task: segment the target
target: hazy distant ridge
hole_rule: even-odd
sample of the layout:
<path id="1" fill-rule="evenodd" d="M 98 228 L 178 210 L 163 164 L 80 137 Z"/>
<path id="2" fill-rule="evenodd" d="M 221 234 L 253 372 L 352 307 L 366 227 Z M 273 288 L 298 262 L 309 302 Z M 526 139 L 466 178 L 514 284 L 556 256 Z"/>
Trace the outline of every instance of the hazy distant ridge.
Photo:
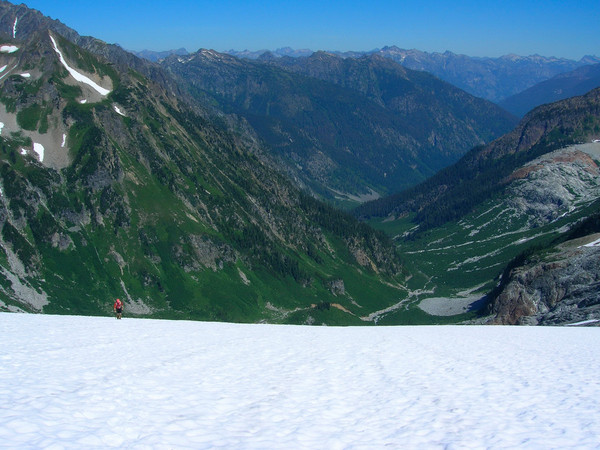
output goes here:
<path id="1" fill-rule="evenodd" d="M 568 59 L 536 55 L 522 56 L 511 54 L 498 57 L 474 57 L 455 53 L 448 51 L 441 53 L 402 49 L 396 46 L 388 46 L 364 52 L 356 51 L 341 52 L 337 51 L 327 52 L 347 58 L 355 58 L 369 54 L 378 54 L 391 59 L 410 69 L 426 71 L 474 95 L 494 102 L 498 102 L 555 76 L 586 65 L 600 63 L 600 58 L 592 55 L 586 55 L 578 61 Z M 253 51 L 239 51 L 231 50 L 225 52 L 238 57 L 257 59 L 267 53 L 272 57 L 295 56 L 306 56 L 312 52 L 305 50 L 294 51 L 288 48 L 271 51 L 265 50 Z"/>

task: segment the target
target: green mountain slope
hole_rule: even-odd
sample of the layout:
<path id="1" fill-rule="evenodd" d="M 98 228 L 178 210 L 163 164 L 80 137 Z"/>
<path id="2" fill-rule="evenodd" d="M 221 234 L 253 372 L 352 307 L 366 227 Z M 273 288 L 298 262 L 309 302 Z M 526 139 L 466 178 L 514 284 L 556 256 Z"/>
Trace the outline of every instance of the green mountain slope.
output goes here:
<path id="1" fill-rule="evenodd" d="M 0 309 L 53 313 L 108 314 L 115 296 L 125 299 L 127 315 L 255 322 L 364 323 L 359 317 L 394 304 L 402 293 L 402 264 L 387 237 L 302 193 L 277 171 L 242 121 L 207 109 L 179 94 L 179 86 L 160 68 L 92 38 L 85 38 L 33 10 L 3 2 L 0 6 L 0 44 L 15 51 L 1 51 L 0 63 L 7 66 L 0 76 L 0 230 Z"/>
<path id="2" fill-rule="evenodd" d="M 377 204 L 386 215 L 370 217 L 369 222 L 393 236 L 405 259 L 408 272 L 413 274 L 407 285 L 410 291 L 406 306 L 417 305 L 430 315 L 454 317 L 458 320 L 473 320 L 468 312 L 492 313 L 491 321 L 499 323 L 535 323 L 560 324 L 593 318 L 600 319 L 594 288 L 600 278 L 596 247 L 578 247 L 594 241 L 597 230 L 592 227 L 572 236 L 570 230 L 580 228 L 580 222 L 597 215 L 600 192 L 600 90 L 536 109 L 512 132 L 488 146 L 474 150 L 458 164 L 433 177 L 417 189 L 400 195 L 404 203 Z M 395 321 L 395 314 L 380 317 L 380 322 Z M 578 243 L 565 244 L 561 247 L 555 243 L 579 238 Z"/>
<path id="3" fill-rule="evenodd" d="M 539 107 L 527 115 L 513 131 L 485 146 L 474 148 L 455 164 L 441 171 L 420 185 L 400 193 L 362 205 L 356 209 L 356 214 L 364 218 L 373 217 L 398 217 L 415 212 L 414 222 L 422 230 L 441 225 L 452 220 L 457 220 L 505 186 L 510 174 L 522 165 L 542 155 L 570 144 L 589 141 L 600 137 L 600 89 L 596 89 L 583 96 L 571 98 L 552 104 Z"/>
<path id="4" fill-rule="evenodd" d="M 307 58 L 250 61 L 206 50 L 184 57 L 170 56 L 161 64 L 188 86 L 192 95 L 207 102 L 213 102 L 228 111 L 244 117 L 291 175 L 320 195 L 362 200 L 376 193 L 391 192 L 413 185 L 453 162 L 474 145 L 486 142 L 509 130 L 515 123 L 514 118 L 493 104 L 473 97 L 460 90 L 425 73 L 410 71 L 387 59 L 374 56 L 355 60 L 319 53 Z"/>
<path id="5" fill-rule="evenodd" d="M 581 67 L 569 72 L 560 74 L 550 79 L 539 83 L 522 92 L 509 97 L 499 103 L 502 107 L 518 116 L 523 116 L 533 108 L 543 104 L 554 102 L 571 97 L 583 95 L 591 90 L 600 86 L 600 64 L 592 64 Z"/>
<path id="6" fill-rule="evenodd" d="M 574 290 L 587 295 L 600 277 L 597 264 L 593 264 L 593 249 L 588 249 L 590 265 L 580 258 L 581 248 L 557 258 L 555 250 L 557 240 L 564 241 L 572 228 L 578 228 L 581 221 L 597 213 L 600 194 L 600 143 L 589 143 L 562 148 L 539 157 L 514 170 L 504 188 L 488 198 L 459 219 L 415 234 L 414 214 L 395 220 L 374 219 L 369 222 L 393 236 L 404 258 L 408 273 L 413 275 L 407 283 L 409 294 L 402 306 L 409 309 L 416 306 L 431 315 L 470 321 L 478 311 L 484 316 L 493 312 L 493 317 L 484 320 L 502 323 L 516 323 L 523 313 L 517 314 L 512 311 L 521 299 L 534 298 L 542 305 L 546 302 L 561 311 L 563 307 L 556 299 L 562 299 L 566 292 L 570 292 L 571 304 L 568 314 L 552 314 L 552 321 L 546 316 L 546 323 L 564 323 L 569 321 L 584 320 L 591 311 L 584 308 L 577 310 L 577 305 L 585 300 L 587 306 L 595 307 L 595 303 L 573 294 Z M 496 290 L 501 280 L 508 285 L 514 268 L 515 278 L 525 271 L 520 269 L 524 260 L 542 261 L 524 277 L 531 285 L 521 282 L 522 291 L 529 291 L 526 297 L 511 285 L 503 299 L 495 301 L 502 291 Z M 577 246 L 594 241 L 594 229 L 586 229 L 576 236 L 582 240 Z M 379 323 L 395 323 L 398 311 L 379 316 Z M 553 275 L 550 269 L 557 268 L 556 261 L 572 270 Z M 545 281 L 534 284 L 536 276 Z M 536 310 L 529 309 L 530 314 L 537 314 Z M 547 288 L 539 288 L 543 282 Z M 491 302 L 490 310 L 485 308 Z"/>

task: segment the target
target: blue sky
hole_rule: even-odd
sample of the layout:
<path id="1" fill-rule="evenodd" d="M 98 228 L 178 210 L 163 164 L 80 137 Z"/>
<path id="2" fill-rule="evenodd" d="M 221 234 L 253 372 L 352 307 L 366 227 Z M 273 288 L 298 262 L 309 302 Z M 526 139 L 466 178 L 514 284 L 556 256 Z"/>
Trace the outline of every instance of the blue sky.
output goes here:
<path id="1" fill-rule="evenodd" d="M 498 56 L 511 53 L 522 55 L 536 54 L 578 59 L 587 54 L 600 55 L 600 0 L 566 0 L 446 1 L 434 0 L 412 1 L 333 1 L 213 0 L 209 1 L 175 0 L 170 1 L 24 0 L 26 5 L 64 23 L 84 35 L 91 35 L 110 43 L 117 43 L 129 50 L 162 50 L 185 47 L 189 52 L 208 47 L 219 51 L 274 49 L 287 46 L 298 49 L 307 48 L 314 50 L 370 50 L 388 45 L 431 52 L 449 51 L 475 56 Z"/>

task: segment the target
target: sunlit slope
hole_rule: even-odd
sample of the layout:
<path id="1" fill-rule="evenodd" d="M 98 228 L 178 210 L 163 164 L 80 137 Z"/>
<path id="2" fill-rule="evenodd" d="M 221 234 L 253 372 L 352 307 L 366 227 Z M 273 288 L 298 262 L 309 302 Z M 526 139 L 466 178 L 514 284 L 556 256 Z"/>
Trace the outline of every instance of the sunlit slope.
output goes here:
<path id="1" fill-rule="evenodd" d="M 582 219 L 597 212 L 600 195 L 600 143 L 589 143 L 569 147 L 549 153 L 526 164 L 512 173 L 511 180 L 503 190 L 457 221 L 419 233 L 410 215 L 396 221 L 371 221 L 374 225 L 392 234 L 405 258 L 408 271 L 416 275 L 407 283 L 413 291 L 412 300 L 416 305 L 426 298 L 440 298 L 436 301 L 428 300 L 421 306 L 431 314 L 452 315 L 459 319 L 472 319 L 474 315 L 458 315 L 484 306 L 485 300 L 472 304 L 492 291 L 498 283 L 506 265 L 518 255 L 531 248 L 544 248 L 559 238 Z"/>
<path id="2" fill-rule="evenodd" d="M 77 33 L 33 10 L 4 3 L 0 5 L 0 43 L 15 51 L 0 52 L 0 62 L 8 67 L 0 79 L 0 121 L 4 124 L 0 138 L 0 306 L 3 310 L 87 314 L 107 314 L 115 297 L 124 298 L 129 315 L 249 322 L 260 321 L 339 324 L 364 323 L 359 316 L 394 304 L 404 281 L 402 264 L 393 245 L 384 235 L 299 191 L 273 164 L 258 141 L 237 118 L 203 106 L 180 93 L 177 83 L 158 67 L 93 38 L 81 38 Z"/>

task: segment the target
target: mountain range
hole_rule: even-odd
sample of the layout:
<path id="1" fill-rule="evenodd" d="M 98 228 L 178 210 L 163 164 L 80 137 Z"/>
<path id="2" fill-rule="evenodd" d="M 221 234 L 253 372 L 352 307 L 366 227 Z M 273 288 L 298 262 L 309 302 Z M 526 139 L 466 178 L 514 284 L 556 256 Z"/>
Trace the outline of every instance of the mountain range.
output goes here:
<path id="1" fill-rule="evenodd" d="M 533 107 L 572 96 L 581 95 L 593 88 L 598 86 L 597 82 L 583 83 L 587 79 L 594 78 L 593 69 L 587 67 L 600 63 L 600 58 L 592 55 L 585 56 L 579 60 L 543 56 L 537 55 L 523 56 L 511 54 L 498 57 L 473 57 L 448 51 L 441 53 L 402 49 L 396 46 L 388 46 L 367 52 L 348 51 L 344 52 L 334 51 L 322 52 L 345 59 L 349 58 L 354 59 L 370 55 L 378 55 L 392 60 L 409 69 L 428 72 L 464 90 L 477 97 L 483 98 L 498 104 L 512 113 L 521 117 Z M 296 50 L 288 47 L 274 50 L 244 51 L 230 50 L 224 53 L 240 58 L 255 60 L 275 60 L 288 57 L 310 57 L 314 52 L 308 49 Z M 159 52 L 151 51 L 133 52 L 139 56 L 154 61 L 166 58 L 171 54 L 184 56 L 190 54 L 184 49 Z M 541 95 L 537 90 L 545 90 L 544 85 L 554 91 L 554 95 Z M 521 95 L 531 98 L 519 102 Z M 573 90 L 574 85 L 582 83 L 580 88 Z M 554 78 L 557 78 L 548 84 L 543 84 Z M 561 86 L 564 81 L 567 85 Z"/>
<path id="2" fill-rule="evenodd" d="M 156 62 L 167 57 L 172 54 L 177 55 L 184 56 L 190 53 L 184 48 L 178 48 L 180 49 L 175 49 L 164 51 L 156 51 L 150 50 L 134 51 L 130 52 L 141 58 L 143 58 L 153 62 Z"/>
<path id="3" fill-rule="evenodd" d="M 544 104 L 554 102 L 571 97 L 582 95 L 595 88 L 600 87 L 600 64 L 593 64 L 580 67 L 572 71 L 559 74 L 548 80 L 543 81 L 519 93 L 505 99 L 499 103 L 500 106 L 518 116 L 522 116 L 535 107 Z"/>
<path id="4" fill-rule="evenodd" d="M 249 60 L 241 59 L 209 50 L 201 50 L 186 57 L 172 55 L 160 63 L 165 69 L 176 76 L 196 100 L 216 104 L 225 111 L 241 116 L 249 123 L 290 175 L 318 194 L 327 197 L 357 198 L 393 192 L 417 183 L 456 160 L 474 145 L 487 142 L 507 131 L 516 123 L 516 119 L 491 103 L 474 97 L 426 73 L 406 69 L 390 60 L 374 55 L 356 59 L 345 59 L 321 52 L 308 57 Z"/>
<path id="5" fill-rule="evenodd" d="M 396 46 L 387 46 L 367 52 L 330 52 L 344 58 L 356 58 L 376 54 L 392 60 L 409 69 L 428 72 L 478 97 L 498 103 L 535 85 L 560 74 L 572 71 L 580 67 L 600 63 L 600 57 L 589 55 L 577 61 L 564 58 L 549 57 L 537 55 L 523 56 L 510 54 L 499 57 L 472 57 L 447 51 L 443 53 L 403 49 Z M 267 56 L 273 58 L 288 56 L 309 56 L 310 52 L 306 50 L 296 53 L 289 49 L 272 51 L 240 52 L 231 50 L 228 53 L 238 57 L 257 59 Z"/>
<path id="6" fill-rule="evenodd" d="M 125 299 L 127 314 L 148 317 L 230 321 L 320 324 L 497 323 L 566 323 L 599 318 L 594 286 L 598 276 L 596 240 L 600 125 L 600 89 L 533 109 L 517 125 L 517 119 L 489 101 L 482 100 L 426 72 L 411 70 L 378 53 L 347 58 L 324 52 L 294 58 L 266 55 L 254 61 L 208 50 L 163 58 L 157 64 L 75 31 L 28 8 L 0 2 L 0 310 L 72 314 L 108 314 L 115 296 Z M 350 215 L 330 204 L 349 206 L 401 189 L 405 191 L 364 203 Z"/>

